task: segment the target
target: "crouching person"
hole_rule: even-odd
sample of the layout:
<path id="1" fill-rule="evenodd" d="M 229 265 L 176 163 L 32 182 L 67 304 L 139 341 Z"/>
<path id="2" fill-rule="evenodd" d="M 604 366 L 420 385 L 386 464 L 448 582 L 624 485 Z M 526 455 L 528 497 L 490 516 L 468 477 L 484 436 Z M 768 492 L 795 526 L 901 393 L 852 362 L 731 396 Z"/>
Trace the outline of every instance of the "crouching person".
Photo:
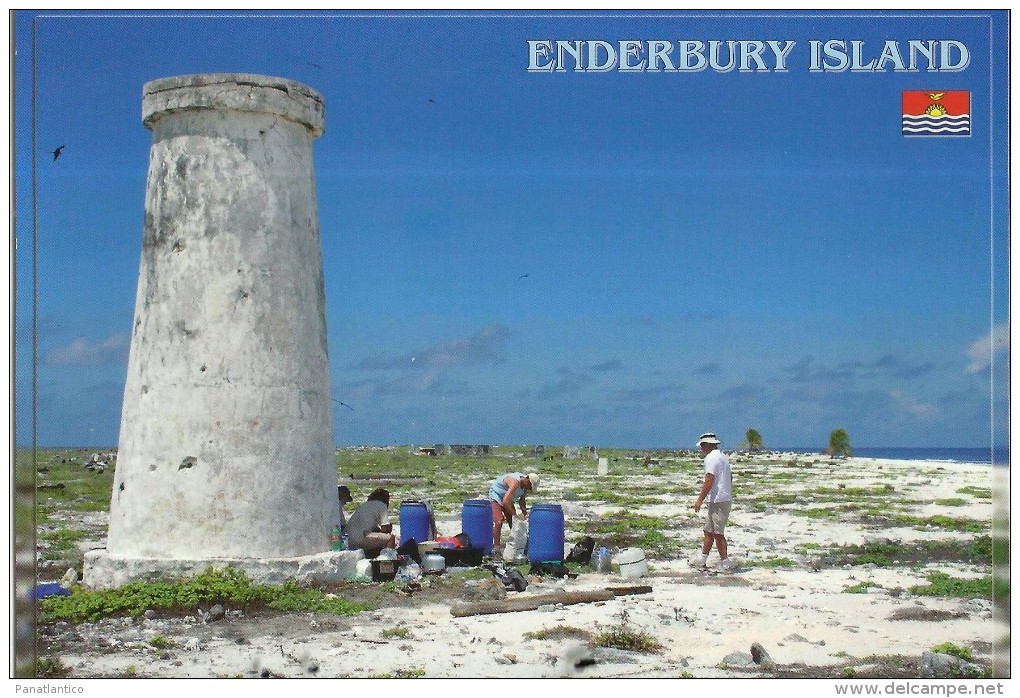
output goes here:
<path id="1" fill-rule="evenodd" d="M 396 538 L 392 533 L 392 526 L 388 520 L 388 507 L 390 495 L 387 490 L 380 488 L 373 491 L 368 497 L 366 502 L 359 506 L 347 523 L 348 540 L 351 549 L 363 549 L 366 558 L 375 558 L 384 548 L 396 548 Z"/>

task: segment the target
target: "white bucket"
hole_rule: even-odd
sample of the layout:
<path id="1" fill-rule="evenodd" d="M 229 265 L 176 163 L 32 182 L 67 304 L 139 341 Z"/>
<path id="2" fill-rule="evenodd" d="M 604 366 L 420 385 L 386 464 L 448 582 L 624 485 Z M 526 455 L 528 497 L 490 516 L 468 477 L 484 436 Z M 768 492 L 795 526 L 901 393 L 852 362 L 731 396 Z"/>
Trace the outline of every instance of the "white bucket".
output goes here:
<path id="1" fill-rule="evenodd" d="M 647 564 L 644 551 L 640 548 L 628 548 L 620 551 L 616 556 L 615 561 L 619 567 L 621 575 L 627 577 L 643 577 L 647 572 Z"/>

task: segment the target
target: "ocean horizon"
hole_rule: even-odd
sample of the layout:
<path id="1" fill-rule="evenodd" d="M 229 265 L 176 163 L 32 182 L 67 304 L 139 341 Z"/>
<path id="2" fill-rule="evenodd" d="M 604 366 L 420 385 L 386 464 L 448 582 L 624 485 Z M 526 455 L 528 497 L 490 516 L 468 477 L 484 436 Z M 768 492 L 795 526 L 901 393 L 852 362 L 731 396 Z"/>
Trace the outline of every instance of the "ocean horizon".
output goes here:
<path id="1" fill-rule="evenodd" d="M 856 457 L 867 458 L 905 460 L 981 463 L 1000 465 L 1009 465 L 1009 445 L 997 445 L 996 446 L 972 447 L 851 447 L 852 455 Z M 824 448 L 813 448 L 794 447 L 769 449 L 775 452 L 787 452 L 809 454 L 819 454 L 824 452 Z"/>

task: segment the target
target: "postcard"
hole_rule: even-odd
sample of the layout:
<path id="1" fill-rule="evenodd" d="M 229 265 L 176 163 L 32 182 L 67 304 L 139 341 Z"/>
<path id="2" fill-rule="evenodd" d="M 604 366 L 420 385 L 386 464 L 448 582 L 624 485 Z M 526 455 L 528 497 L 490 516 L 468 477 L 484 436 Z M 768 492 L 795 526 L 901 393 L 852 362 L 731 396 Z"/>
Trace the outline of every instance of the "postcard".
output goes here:
<path id="1" fill-rule="evenodd" d="M 793 11 L 13 11 L 12 363 L 18 676 L 57 679 L 218 677 L 634 678 L 877 680 L 879 685 L 964 675 L 993 683 L 1009 674 L 1009 58 L 1007 10 Z"/>

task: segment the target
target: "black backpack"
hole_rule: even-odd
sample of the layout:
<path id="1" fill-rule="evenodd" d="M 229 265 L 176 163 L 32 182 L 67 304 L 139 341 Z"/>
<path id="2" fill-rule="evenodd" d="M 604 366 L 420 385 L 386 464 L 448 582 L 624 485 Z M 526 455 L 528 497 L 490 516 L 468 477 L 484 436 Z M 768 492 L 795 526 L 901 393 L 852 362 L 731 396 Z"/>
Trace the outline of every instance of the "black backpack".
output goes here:
<path id="1" fill-rule="evenodd" d="M 590 564 L 591 556 L 595 546 L 595 540 L 589 536 L 584 536 L 579 541 L 571 550 L 565 561 L 580 564 Z"/>

